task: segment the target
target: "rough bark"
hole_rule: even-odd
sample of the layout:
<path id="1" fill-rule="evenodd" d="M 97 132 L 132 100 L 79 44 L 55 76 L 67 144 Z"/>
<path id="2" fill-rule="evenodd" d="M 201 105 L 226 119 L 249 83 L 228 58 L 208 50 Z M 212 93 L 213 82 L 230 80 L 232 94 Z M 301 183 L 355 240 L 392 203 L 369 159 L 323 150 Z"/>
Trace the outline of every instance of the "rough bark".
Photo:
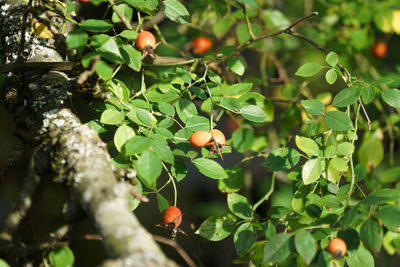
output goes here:
<path id="1" fill-rule="evenodd" d="M 128 186 L 124 183 L 116 180 L 105 144 L 100 139 L 97 133 L 86 125 L 82 124 L 69 108 L 71 101 L 71 91 L 75 82 L 65 73 L 55 71 L 46 73 L 31 71 L 8 75 L 2 89 L 3 101 L 13 115 L 16 122 L 22 124 L 33 136 L 39 145 L 35 157 L 35 169 L 37 174 L 44 178 L 51 178 L 66 185 L 85 211 L 91 218 L 101 236 L 110 260 L 103 264 L 107 266 L 177 266 L 174 262 L 167 258 L 149 234 L 129 209 Z M 63 61 L 65 56 L 58 48 L 60 43 L 52 39 L 39 39 L 29 31 L 29 21 L 30 15 L 26 13 L 26 5 L 28 1 L 0 0 L 0 40 L 3 46 L 2 57 L 4 63 L 14 63 L 17 59 L 20 45 L 22 22 L 24 15 L 28 18 L 25 36 L 26 41 L 23 47 L 23 54 L 26 61 L 36 62 L 45 61 Z"/>

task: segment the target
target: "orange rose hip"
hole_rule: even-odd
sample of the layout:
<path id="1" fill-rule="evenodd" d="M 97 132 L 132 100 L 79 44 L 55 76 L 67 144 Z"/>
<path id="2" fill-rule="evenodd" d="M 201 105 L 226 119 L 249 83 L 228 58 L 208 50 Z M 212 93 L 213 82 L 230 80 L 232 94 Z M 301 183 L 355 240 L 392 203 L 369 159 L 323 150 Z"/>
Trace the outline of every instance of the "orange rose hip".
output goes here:
<path id="1" fill-rule="evenodd" d="M 331 239 L 328 245 L 328 250 L 332 255 L 335 258 L 340 258 L 344 256 L 347 250 L 347 247 L 345 242 L 340 238 L 335 238 Z"/>
<path id="2" fill-rule="evenodd" d="M 164 224 L 168 224 L 172 223 L 175 224 L 176 227 L 180 225 L 182 221 L 182 215 L 180 209 L 174 206 L 170 206 L 170 207 L 166 209 L 163 215 L 163 220 Z"/>

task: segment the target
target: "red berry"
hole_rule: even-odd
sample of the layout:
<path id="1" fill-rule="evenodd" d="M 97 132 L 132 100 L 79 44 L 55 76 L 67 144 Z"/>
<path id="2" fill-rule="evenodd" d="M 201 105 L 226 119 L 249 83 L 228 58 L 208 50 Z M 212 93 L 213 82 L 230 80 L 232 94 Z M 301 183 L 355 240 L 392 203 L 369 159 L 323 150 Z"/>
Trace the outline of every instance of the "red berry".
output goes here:
<path id="1" fill-rule="evenodd" d="M 191 46 L 193 53 L 197 55 L 202 54 L 209 50 L 212 46 L 212 41 L 208 38 L 203 36 L 199 36 L 193 40 Z"/>
<path id="2" fill-rule="evenodd" d="M 212 139 L 212 137 L 211 133 L 204 131 L 197 131 L 192 134 L 189 140 L 189 141 L 193 146 L 198 147 L 203 147 L 209 145 Z"/>
<path id="3" fill-rule="evenodd" d="M 347 247 L 345 242 L 340 238 L 335 238 L 331 239 L 328 245 L 328 250 L 332 255 L 335 258 L 339 258 L 344 256 L 347 250 Z"/>
<path id="4" fill-rule="evenodd" d="M 163 222 L 166 224 L 173 223 L 176 225 L 174 226 L 179 226 L 181 224 L 182 220 L 182 215 L 180 209 L 174 206 L 170 206 L 170 207 L 166 209 L 163 215 Z"/>
<path id="5" fill-rule="evenodd" d="M 136 45 L 139 50 L 144 51 L 145 47 L 149 46 L 152 48 L 154 47 L 156 43 L 156 39 L 154 35 L 151 32 L 147 31 L 143 31 L 139 33 L 136 40 Z"/>
<path id="6" fill-rule="evenodd" d="M 381 40 L 376 40 L 372 48 L 372 52 L 375 56 L 379 58 L 383 58 L 386 57 L 388 50 L 387 43 Z"/>

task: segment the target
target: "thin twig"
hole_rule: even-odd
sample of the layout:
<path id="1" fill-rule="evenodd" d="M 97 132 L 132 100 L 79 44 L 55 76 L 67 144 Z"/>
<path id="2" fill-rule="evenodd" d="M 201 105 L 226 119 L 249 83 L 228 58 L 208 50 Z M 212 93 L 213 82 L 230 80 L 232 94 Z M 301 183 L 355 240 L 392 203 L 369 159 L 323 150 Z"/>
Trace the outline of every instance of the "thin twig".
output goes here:
<path id="1" fill-rule="evenodd" d="M 113 10 L 118 16 L 121 20 L 127 29 L 132 30 L 133 28 L 130 22 L 124 15 L 120 10 L 116 4 L 115 4 L 114 0 L 108 0 L 108 2 L 111 6 Z"/>
<path id="2" fill-rule="evenodd" d="M 196 264 L 185 251 L 176 241 L 172 240 L 156 235 L 152 235 L 154 240 L 155 240 L 158 242 L 163 243 L 172 247 L 176 249 L 176 250 L 179 254 L 185 261 L 190 267 L 194 267 L 198 266 Z"/>
<path id="3" fill-rule="evenodd" d="M 245 19 L 248 30 L 250 36 L 250 40 L 253 41 L 255 37 L 255 36 L 251 28 L 251 26 L 249 18 L 247 14 L 246 8 L 244 4 L 241 4 Z"/>
<path id="4" fill-rule="evenodd" d="M 318 15 L 318 12 L 314 12 L 296 21 L 287 27 L 274 33 L 260 34 L 256 36 L 251 40 L 249 40 L 246 42 L 238 46 L 237 46 L 236 50 L 238 51 L 242 51 L 244 49 L 252 43 L 256 41 L 261 40 L 266 38 L 270 38 L 281 34 L 289 31 L 295 26 L 300 23 L 314 16 Z"/>

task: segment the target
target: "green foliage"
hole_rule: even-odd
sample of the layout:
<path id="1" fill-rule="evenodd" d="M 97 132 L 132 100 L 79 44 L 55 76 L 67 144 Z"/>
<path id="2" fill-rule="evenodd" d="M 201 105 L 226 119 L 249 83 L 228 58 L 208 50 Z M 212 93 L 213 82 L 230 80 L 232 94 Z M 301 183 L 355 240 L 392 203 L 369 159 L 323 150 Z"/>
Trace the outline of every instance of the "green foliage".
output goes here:
<path id="1" fill-rule="evenodd" d="M 251 262 L 256 265 L 287 264 L 329 266 L 334 263 L 343 266 L 374 266 L 373 252 L 385 249 L 391 255 L 399 252 L 400 209 L 399 168 L 394 166 L 400 157 L 394 146 L 400 135 L 399 125 L 400 91 L 400 68 L 390 72 L 382 71 L 368 53 L 375 35 L 396 32 L 396 25 L 391 25 L 392 7 L 390 1 L 324 1 L 324 8 L 318 17 L 303 18 L 312 22 L 289 26 L 294 13 L 276 9 L 272 4 L 265 5 L 253 0 L 219 1 L 162 1 L 126 0 L 116 5 L 128 20 L 140 14 L 139 25 L 134 29 L 115 27 L 115 23 L 124 24 L 116 13 L 112 13 L 111 20 L 88 19 L 81 23 L 66 38 L 68 48 L 77 50 L 83 68 L 91 70 L 94 63 L 95 88 L 99 88 L 108 95 L 104 103 L 93 107 L 98 113 L 97 118 L 87 123 L 108 142 L 114 164 L 119 168 L 132 168 L 138 172 L 137 190 L 140 194 L 155 193 L 161 214 L 170 204 L 163 188 L 172 185 L 175 206 L 179 195 L 176 184 L 184 179 L 193 179 L 189 170 L 194 169 L 204 176 L 215 180 L 221 194 L 226 194 L 228 212 L 206 218 L 195 233 L 210 241 L 219 241 L 231 235 L 238 257 L 235 262 Z M 153 51 L 139 52 L 132 44 L 144 26 L 158 12 L 163 13 L 169 21 L 154 29 L 162 43 Z M 234 120 L 238 125 L 225 144 L 195 148 L 188 141 L 195 131 L 225 130 L 224 120 Z M 266 174 L 260 191 L 264 194 L 258 201 L 248 194 L 247 162 L 260 157 Z M 207 53 L 193 57 L 188 49 L 193 38 L 200 35 L 208 36 L 214 43 Z M 330 239 L 337 236 L 345 240 L 348 250 L 343 259 L 334 259 L 326 248 Z M 244 158 L 237 165 L 216 158 L 232 151 L 238 152 Z M 268 213 L 259 212 L 258 207 L 267 200 Z M 293 2 L 293 12 L 302 17 L 296 9 L 303 10 L 303 6 Z M 377 135 L 383 129 L 387 142 Z M 132 210 L 140 204 L 131 199 Z M 178 53 L 185 58 L 175 58 Z"/>
<path id="2" fill-rule="evenodd" d="M 73 266 L 75 260 L 74 255 L 70 248 L 66 246 L 52 251 L 49 254 L 50 263 L 55 267 L 66 267 Z"/>

